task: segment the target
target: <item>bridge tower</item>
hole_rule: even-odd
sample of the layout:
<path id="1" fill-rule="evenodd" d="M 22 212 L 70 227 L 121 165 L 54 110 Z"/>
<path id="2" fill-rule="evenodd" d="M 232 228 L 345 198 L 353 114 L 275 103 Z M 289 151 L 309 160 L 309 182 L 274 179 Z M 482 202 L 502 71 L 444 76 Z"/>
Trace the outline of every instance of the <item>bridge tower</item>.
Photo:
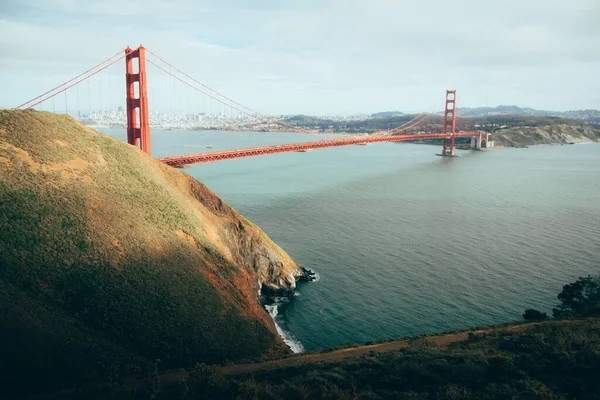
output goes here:
<path id="1" fill-rule="evenodd" d="M 129 144 L 136 146 L 149 155 L 151 155 L 149 117 L 148 110 L 146 65 L 145 60 L 145 47 L 141 46 L 134 50 L 128 47 L 125 51 L 126 55 L 126 87 L 127 139 Z M 134 71 L 134 66 L 137 66 L 137 72 Z"/>
<path id="2" fill-rule="evenodd" d="M 447 90 L 446 97 L 445 113 L 444 122 L 444 134 L 446 135 L 446 139 L 443 140 L 443 147 L 442 156 L 455 156 L 455 145 L 456 123 L 456 90 Z"/>

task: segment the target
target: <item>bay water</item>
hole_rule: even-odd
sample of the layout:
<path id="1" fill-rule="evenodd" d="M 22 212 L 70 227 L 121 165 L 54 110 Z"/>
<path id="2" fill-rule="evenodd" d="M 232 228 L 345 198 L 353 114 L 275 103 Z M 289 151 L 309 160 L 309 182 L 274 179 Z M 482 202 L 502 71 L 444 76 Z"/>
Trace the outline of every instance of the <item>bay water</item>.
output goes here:
<path id="1" fill-rule="evenodd" d="M 531 147 L 527 149 L 497 149 L 479 152 L 459 151 L 462 157 L 453 159 L 434 156 L 442 149 L 435 146 L 403 143 L 383 143 L 366 146 L 350 146 L 303 153 L 288 153 L 190 166 L 183 171 L 198 179 L 261 228 L 302 266 L 318 272 L 318 282 L 299 285 L 296 298 L 269 310 L 293 348 L 311 350 L 498 323 L 518 319 L 527 307 L 550 313 L 562 286 L 582 276 L 600 273 L 600 144 Z M 171 131 L 152 130 L 153 157 L 188 154 L 235 148 L 329 139 L 321 136 L 278 133 Z M 103 132 L 125 140 L 123 129 L 98 129 Z"/>

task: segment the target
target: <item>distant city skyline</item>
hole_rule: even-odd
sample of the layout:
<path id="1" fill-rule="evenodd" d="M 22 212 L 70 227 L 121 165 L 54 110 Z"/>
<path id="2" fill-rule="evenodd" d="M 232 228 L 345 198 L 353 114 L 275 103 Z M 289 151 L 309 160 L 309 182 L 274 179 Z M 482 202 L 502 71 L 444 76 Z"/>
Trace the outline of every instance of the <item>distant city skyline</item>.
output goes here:
<path id="1" fill-rule="evenodd" d="M 598 0 L 475 1 L 468 0 L 452 3 L 433 0 L 398 2 L 386 0 L 304 0 L 251 2 L 247 0 L 167 1 L 157 0 L 105 1 L 43 0 L 5 0 L 0 3 L 0 107 L 13 107 L 72 77 L 124 47 L 143 44 L 201 81 L 239 102 L 265 114 L 356 115 L 383 111 L 434 112 L 442 108 L 445 89 L 458 89 L 458 107 L 510 105 L 555 111 L 600 108 L 600 51 L 600 26 L 596 21 L 600 8 Z M 119 63 L 67 95 L 68 108 L 107 108 L 124 105 L 123 63 Z M 204 98 L 149 65 L 149 96 L 152 107 L 164 111 L 201 108 Z M 45 108 L 65 108 L 62 96 Z"/>

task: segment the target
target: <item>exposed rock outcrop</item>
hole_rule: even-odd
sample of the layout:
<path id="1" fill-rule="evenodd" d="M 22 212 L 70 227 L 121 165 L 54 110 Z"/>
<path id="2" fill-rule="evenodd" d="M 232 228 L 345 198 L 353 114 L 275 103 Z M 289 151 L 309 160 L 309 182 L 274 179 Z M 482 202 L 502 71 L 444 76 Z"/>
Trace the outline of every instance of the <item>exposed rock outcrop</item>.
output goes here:
<path id="1" fill-rule="evenodd" d="M 218 237 L 215 242 L 223 247 L 223 251 L 237 265 L 242 265 L 256 274 L 264 290 L 272 289 L 290 293 L 295 289 L 297 279 L 304 278 L 304 271 L 280 248 L 276 245 L 255 225 L 237 213 L 203 185 L 192 179 L 191 183 L 191 191 L 196 199 L 214 212 L 225 217 L 226 222 L 220 229 Z"/>
<path id="2" fill-rule="evenodd" d="M 517 147 L 541 144 L 564 144 L 577 143 L 596 142 L 600 141 L 600 129 L 590 125 L 582 124 L 581 126 L 565 124 L 558 124 L 554 125 L 530 126 L 524 126 L 512 127 L 496 131 L 491 135 L 496 145 L 513 147 Z"/>

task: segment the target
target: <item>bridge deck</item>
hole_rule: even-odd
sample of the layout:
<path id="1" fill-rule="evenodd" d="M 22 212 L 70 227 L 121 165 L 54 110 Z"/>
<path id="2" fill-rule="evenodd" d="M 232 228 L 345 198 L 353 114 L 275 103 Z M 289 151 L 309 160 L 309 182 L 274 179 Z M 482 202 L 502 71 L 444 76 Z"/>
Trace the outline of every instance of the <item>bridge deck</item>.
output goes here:
<path id="1" fill-rule="evenodd" d="M 174 167 L 182 167 L 186 165 L 211 162 L 232 159 L 279 153 L 304 151 L 314 149 L 383 142 L 410 141 L 428 139 L 445 139 L 450 137 L 443 133 L 438 133 L 434 134 L 393 135 L 387 136 L 370 136 L 354 137 L 335 140 L 296 143 L 280 145 L 215 152 L 190 155 L 160 158 L 159 161 Z M 455 138 L 466 137 L 474 137 L 479 136 L 479 132 L 463 132 L 455 134 Z"/>

